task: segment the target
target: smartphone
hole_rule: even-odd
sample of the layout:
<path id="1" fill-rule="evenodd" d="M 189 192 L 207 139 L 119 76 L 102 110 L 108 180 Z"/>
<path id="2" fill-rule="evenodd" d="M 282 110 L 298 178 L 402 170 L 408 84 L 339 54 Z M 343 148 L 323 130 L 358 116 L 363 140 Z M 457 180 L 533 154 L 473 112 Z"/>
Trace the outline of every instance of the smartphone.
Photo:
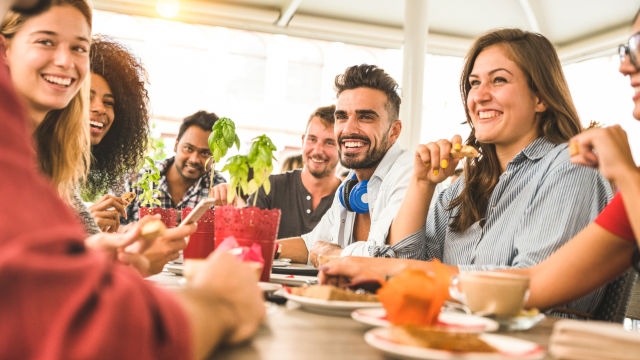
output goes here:
<path id="1" fill-rule="evenodd" d="M 189 213 L 185 219 L 183 219 L 180 225 L 184 225 L 196 223 L 206 212 L 210 207 L 214 205 L 215 199 L 211 198 L 207 198 L 200 201 L 194 209 Z"/>

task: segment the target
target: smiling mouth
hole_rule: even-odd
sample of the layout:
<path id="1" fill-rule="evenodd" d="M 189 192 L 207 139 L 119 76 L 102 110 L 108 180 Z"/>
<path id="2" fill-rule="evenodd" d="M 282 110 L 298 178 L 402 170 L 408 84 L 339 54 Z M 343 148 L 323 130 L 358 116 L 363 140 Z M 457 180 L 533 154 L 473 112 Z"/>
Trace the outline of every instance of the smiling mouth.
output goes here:
<path id="1" fill-rule="evenodd" d="M 90 124 L 91 128 L 102 130 L 104 128 L 104 124 L 103 124 L 99 122 L 94 121 L 90 121 Z"/>
<path id="2" fill-rule="evenodd" d="M 501 113 L 497 111 L 493 110 L 489 111 L 479 111 L 478 114 L 478 118 L 482 120 L 487 119 L 488 119 L 499 116 Z"/>
<path id="3" fill-rule="evenodd" d="M 56 85 L 65 87 L 69 87 L 75 80 L 72 78 L 66 77 L 62 77 L 50 75 L 42 75 L 42 78 L 49 83 Z"/>
<path id="4" fill-rule="evenodd" d="M 342 145 L 345 149 L 350 150 L 356 150 L 364 147 L 368 144 L 367 143 L 363 141 L 346 140 L 342 142 Z"/>

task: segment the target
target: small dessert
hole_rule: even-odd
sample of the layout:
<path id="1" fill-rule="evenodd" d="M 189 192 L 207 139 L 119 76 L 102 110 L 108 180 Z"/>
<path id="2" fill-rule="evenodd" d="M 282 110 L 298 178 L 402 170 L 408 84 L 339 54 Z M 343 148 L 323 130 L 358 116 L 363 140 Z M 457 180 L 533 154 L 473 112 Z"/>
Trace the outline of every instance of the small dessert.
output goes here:
<path id="1" fill-rule="evenodd" d="M 435 260 L 431 262 L 432 272 L 428 273 L 418 269 L 406 269 L 390 279 L 378 290 L 377 294 L 386 312 L 388 320 L 395 325 L 405 325 L 428 326 L 436 324 L 442 306 L 449 296 L 450 274 L 446 266 Z"/>

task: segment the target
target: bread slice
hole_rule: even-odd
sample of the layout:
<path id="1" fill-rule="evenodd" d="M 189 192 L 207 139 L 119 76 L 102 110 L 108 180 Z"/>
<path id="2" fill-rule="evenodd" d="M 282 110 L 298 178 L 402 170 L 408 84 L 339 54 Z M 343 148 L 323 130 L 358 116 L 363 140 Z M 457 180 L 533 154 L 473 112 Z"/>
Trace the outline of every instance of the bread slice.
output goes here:
<path id="1" fill-rule="evenodd" d="M 395 326 L 391 328 L 391 334 L 393 339 L 403 344 L 413 346 L 457 352 L 476 352 L 485 353 L 498 352 L 498 350 L 478 337 L 479 334 L 443 331 L 424 327 L 408 326 Z"/>
<path id="2" fill-rule="evenodd" d="M 330 285 L 313 285 L 313 286 L 293 288 L 291 289 L 291 293 L 295 295 L 319 299 L 326 300 L 330 300 L 362 302 L 379 302 L 377 295 L 366 293 L 357 293 L 353 291 L 345 289 L 341 289 Z"/>

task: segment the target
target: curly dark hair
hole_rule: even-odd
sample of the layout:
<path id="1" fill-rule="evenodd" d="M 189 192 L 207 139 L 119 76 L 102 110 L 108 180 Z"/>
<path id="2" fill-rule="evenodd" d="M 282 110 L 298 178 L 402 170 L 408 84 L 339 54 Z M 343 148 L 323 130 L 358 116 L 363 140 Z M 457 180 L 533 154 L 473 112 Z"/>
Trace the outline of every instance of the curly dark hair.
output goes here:
<path id="1" fill-rule="evenodd" d="M 92 147 L 92 160 L 89 175 L 83 193 L 84 197 L 95 197 L 119 185 L 122 181 L 125 174 L 136 169 L 143 159 L 147 148 L 149 133 L 148 91 L 145 86 L 148 82 L 148 75 L 140 61 L 123 45 L 105 36 L 94 36 L 90 49 L 91 63 L 91 72 L 103 77 L 109 85 L 115 99 L 113 124 L 100 143 Z"/>

